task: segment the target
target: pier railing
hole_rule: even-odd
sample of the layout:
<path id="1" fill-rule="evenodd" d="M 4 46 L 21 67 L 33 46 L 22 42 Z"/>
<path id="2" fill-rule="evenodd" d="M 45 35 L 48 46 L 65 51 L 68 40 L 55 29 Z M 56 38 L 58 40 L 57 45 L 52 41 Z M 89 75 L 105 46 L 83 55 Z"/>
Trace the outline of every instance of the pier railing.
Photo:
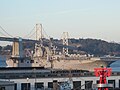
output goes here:
<path id="1" fill-rule="evenodd" d="M 55 78 L 60 77 L 58 78 L 62 77 L 60 78 L 65 77 L 71 77 L 69 76 L 74 77 L 94 77 L 94 75 L 95 77 L 94 72 L 90 72 L 81 70 L 43 70 L 45 69 L 39 70 L 34 69 L 28 70 L 22 70 L 24 69 L 16 70 L 13 69 L 9 70 L 11 69 L 7 70 L 3 69 L 1 70 L 0 68 L 0 79 L 10 79 L 8 78 L 12 79 L 25 78 L 29 77 L 30 78 L 48 78 L 57 77 Z M 120 72 L 112 72 L 112 76 L 120 76 Z"/>

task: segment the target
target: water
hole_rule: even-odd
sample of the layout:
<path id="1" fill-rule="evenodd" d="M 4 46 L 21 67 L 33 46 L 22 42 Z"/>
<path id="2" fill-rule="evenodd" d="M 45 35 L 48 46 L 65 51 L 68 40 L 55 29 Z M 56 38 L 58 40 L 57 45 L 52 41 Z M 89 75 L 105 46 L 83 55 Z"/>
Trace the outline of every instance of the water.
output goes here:
<path id="1" fill-rule="evenodd" d="M 120 73 L 120 60 L 118 61 L 117 61 L 111 64 L 110 66 L 112 69 L 112 71 L 119 71 Z"/>
<path id="2" fill-rule="evenodd" d="M 6 57 L 2 56 L 0 56 L 0 67 L 7 67 L 6 61 Z"/>

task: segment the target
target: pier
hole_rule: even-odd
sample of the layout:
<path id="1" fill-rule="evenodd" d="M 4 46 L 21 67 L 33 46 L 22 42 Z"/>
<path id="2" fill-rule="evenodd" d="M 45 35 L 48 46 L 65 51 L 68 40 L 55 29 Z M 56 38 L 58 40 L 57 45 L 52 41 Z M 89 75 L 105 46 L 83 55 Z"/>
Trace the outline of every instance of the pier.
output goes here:
<path id="1" fill-rule="evenodd" d="M 68 81 L 70 78 L 73 82 L 73 90 L 88 90 L 86 89 L 92 90 L 93 86 L 93 84 L 97 84 L 99 79 L 99 77 L 95 77 L 94 72 L 90 72 L 83 70 L 59 70 L 49 69 L 45 69 L 41 67 L 37 68 L 33 68 L 34 67 L 30 68 L 0 68 L 0 80 L 5 81 L 10 81 L 14 82 L 15 85 L 14 90 L 25 90 L 22 88 L 30 88 L 26 90 L 39 90 L 37 89 L 44 90 L 53 90 L 53 83 L 55 79 L 60 85 L 60 83 Z M 120 88 L 120 72 L 112 72 L 112 75 L 106 79 L 109 84 L 113 84 L 114 87 L 111 89 L 109 90 L 114 90 L 116 88 Z"/>

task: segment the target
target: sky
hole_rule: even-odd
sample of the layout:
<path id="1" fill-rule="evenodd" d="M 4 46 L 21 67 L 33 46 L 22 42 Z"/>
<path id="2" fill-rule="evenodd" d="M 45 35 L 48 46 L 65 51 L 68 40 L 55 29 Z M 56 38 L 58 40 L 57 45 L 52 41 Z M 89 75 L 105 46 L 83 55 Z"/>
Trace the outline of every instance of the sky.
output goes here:
<path id="1" fill-rule="evenodd" d="M 0 0 L 0 25 L 7 32 L 11 35 L 15 37 L 23 37 L 30 33 L 37 23 L 41 23 L 43 27 L 48 36 L 59 39 L 62 37 L 62 33 L 64 32 L 68 32 L 70 38 L 87 38 L 100 39 L 105 40 L 110 42 L 114 41 L 116 42 L 120 42 L 120 0 Z M 0 32 L 4 31 L 1 30 L 0 28 Z M 0 33 L 1 37 L 3 35 Z"/>

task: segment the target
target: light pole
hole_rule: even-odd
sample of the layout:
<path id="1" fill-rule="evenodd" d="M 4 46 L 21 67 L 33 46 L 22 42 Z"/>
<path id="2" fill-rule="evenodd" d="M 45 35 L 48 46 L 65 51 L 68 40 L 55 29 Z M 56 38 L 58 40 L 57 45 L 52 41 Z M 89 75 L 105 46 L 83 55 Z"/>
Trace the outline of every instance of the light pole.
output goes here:
<path id="1" fill-rule="evenodd" d="M 36 90 L 37 90 L 36 78 L 36 68 L 32 69 L 34 70 L 34 72 L 35 84 L 34 83 L 35 87 L 34 85 L 35 89 Z"/>
<path id="2" fill-rule="evenodd" d="M 29 90 L 29 86 L 28 88 L 29 85 L 28 80 L 29 82 L 29 78 L 27 78 L 27 90 Z"/>

